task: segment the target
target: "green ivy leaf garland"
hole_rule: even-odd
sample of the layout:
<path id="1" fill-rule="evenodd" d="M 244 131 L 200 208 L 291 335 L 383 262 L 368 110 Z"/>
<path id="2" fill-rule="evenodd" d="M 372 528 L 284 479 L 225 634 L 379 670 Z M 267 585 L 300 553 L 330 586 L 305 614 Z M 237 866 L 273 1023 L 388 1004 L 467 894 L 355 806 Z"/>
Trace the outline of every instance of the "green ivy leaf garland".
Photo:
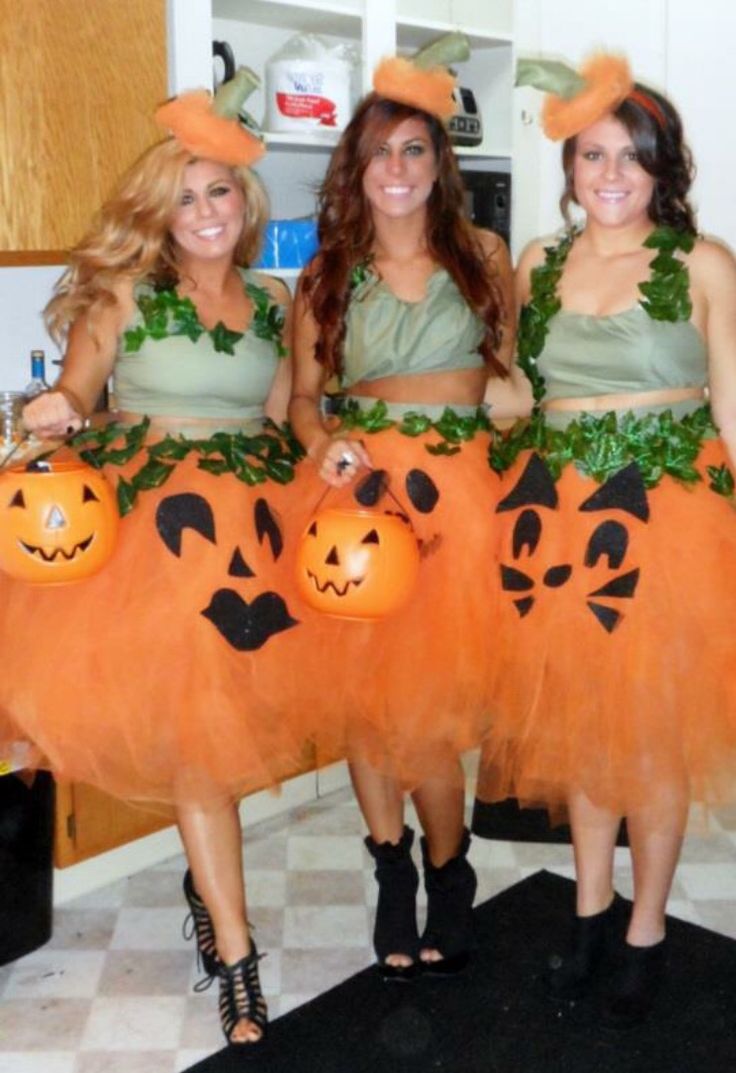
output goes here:
<path id="1" fill-rule="evenodd" d="M 536 412 L 528 422 L 519 422 L 504 435 L 496 435 L 489 451 L 489 463 L 499 474 L 510 468 L 522 451 L 533 450 L 543 457 L 554 479 L 558 479 L 566 465 L 572 463 L 585 475 L 601 483 L 633 461 L 637 463 L 646 487 L 655 487 L 665 475 L 690 485 L 705 479 L 696 465 L 704 439 L 715 438 L 719 434 L 711 415 L 710 407 L 706 405 L 679 419 L 670 412 L 638 416 L 628 412 L 620 417 L 614 412 L 598 415 L 584 412 L 564 429 L 558 430 L 548 426 L 541 412 Z M 712 491 L 731 499 L 734 491 L 734 479 L 726 465 L 706 467 Z"/>
<path id="2" fill-rule="evenodd" d="M 85 462 L 100 470 L 105 465 L 121 466 L 140 454 L 144 456 L 140 467 L 133 475 L 118 478 L 117 495 L 119 513 L 123 516 L 132 510 L 140 493 L 161 486 L 169 479 L 177 464 L 191 453 L 198 455 L 197 467 L 215 475 L 230 473 L 248 485 L 258 485 L 268 480 L 287 485 L 294 477 L 294 466 L 304 455 L 304 450 L 286 426 L 280 427 L 270 422 L 265 423 L 263 431 L 251 436 L 241 432 L 231 433 L 220 431 L 203 440 L 169 435 L 151 444 L 144 442 L 151 422 L 147 417 L 139 425 L 128 427 L 116 423 L 82 432 L 70 442 Z"/>
<path id="3" fill-rule="evenodd" d="M 652 274 L 649 280 L 639 284 L 639 289 L 644 297 L 640 304 L 652 319 L 672 322 L 688 320 L 692 312 L 692 305 L 689 293 L 689 271 L 687 265 L 675 256 L 675 251 L 691 252 L 695 241 L 694 236 L 668 227 L 659 227 L 644 241 L 644 246 L 660 251 L 650 264 Z"/>
<path id="4" fill-rule="evenodd" d="M 709 488 L 717 493 L 722 495 L 727 498 L 733 498 L 735 485 L 734 477 L 727 465 L 723 464 L 719 466 L 707 466 L 707 473 L 710 478 Z"/>
<path id="5" fill-rule="evenodd" d="M 419 411 L 409 411 L 399 419 L 393 419 L 388 416 L 388 407 L 385 401 L 379 400 L 368 409 L 362 408 L 358 401 L 349 397 L 343 400 L 340 416 L 342 428 L 347 430 L 360 429 L 370 435 L 393 427 L 403 435 L 414 438 L 431 431 L 439 436 L 439 443 L 425 445 L 426 450 L 432 455 L 449 455 L 459 453 L 462 442 L 472 440 L 479 431 L 491 431 L 491 424 L 485 410 L 480 407 L 471 415 L 460 415 L 450 407 L 446 407 L 440 417 L 434 420 Z"/>
<path id="6" fill-rule="evenodd" d="M 577 232 L 569 230 L 556 246 L 545 248 L 545 261 L 531 271 L 531 300 L 521 308 L 517 340 L 517 362 L 531 383 L 536 411 L 545 394 L 545 381 L 537 366 L 537 360 L 544 348 L 550 319 L 561 309 L 561 303 L 556 291 L 567 257 Z"/>
<path id="7" fill-rule="evenodd" d="M 174 289 L 169 288 L 138 295 L 136 302 L 144 323 L 128 330 L 123 333 L 125 353 L 133 353 L 139 351 L 146 338 L 159 340 L 172 336 L 183 336 L 196 343 L 204 333 L 210 336 L 215 351 L 234 356 L 234 347 L 246 333 L 230 330 L 220 320 L 212 330 L 206 330 L 199 320 L 196 308 L 190 298 L 179 296 Z M 279 357 L 285 356 L 287 351 L 282 342 L 282 334 L 285 321 L 285 310 L 275 302 L 266 288 L 246 281 L 245 290 L 253 305 L 253 314 L 249 328 L 259 338 L 273 343 Z"/>
<path id="8" fill-rule="evenodd" d="M 518 339 L 518 363 L 527 376 L 532 386 L 536 409 L 545 396 L 545 381 L 538 369 L 537 361 L 544 348 L 550 320 L 562 307 L 557 291 L 567 257 L 579 230 L 569 230 L 555 246 L 545 248 L 545 261 L 531 271 L 531 299 L 520 312 Z M 643 297 L 640 304 L 652 319 L 672 322 L 689 320 L 692 310 L 689 294 L 689 272 L 686 264 L 675 255 L 676 251 L 690 252 L 694 244 L 694 236 L 663 226 L 655 229 L 644 242 L 644 246 L 659 251 L 650 264 L 650 279 L 638 285 Z"/>
<path id="9" fill-rule="evenodd" d="M 371 274 L 367 262 L 362 262 L 355 265 L 352 270 L 349 283 L 350 289 L 354 289 L 363 284 L 370 278 Z"/>
<path id="10" fill-rule="evenodd" d="M 273 342 L 279 357 L 284 357 L 288 352 L 282 341 L 282 335 L 285 322 L 285 309 L 274 302 L 267 289 L 251 283 L 245 283 L 246 292 L 253 302 L 254 310 L 251 327 L 257 338 Z"/>
<path id="11" fill-rule="evenodd" d="M 620 416 L 613 412 L 598 415 L 584 412 L 560 431 L 549 427 L 539 406 L 545 395 L 545 381 L 536 364 L 544 348 L 550 320 L 562 307 L 557 292 L 564 265 L 578 232 L 570 231 L 555 246 L 545 248 L 545 262 L 531 271 L 531 301 L 521 310 L 518 339 L 518 363 L 531 382 L 535 404 L 530 421 L 518 422 L 507 434 L 496 433 L 488 453 L 492 469 L 504 473 L 523 450 L 534 450 L 542 455 L 553 477 L 557 479 L 566 465 L 572 463 L 584 474 L 601 483 L 634 460 L 638 464 L 647 487 L 655 487 L 665 475 L 691 485 L 704 479 L 696 464 L 704 439 L 719 436 L 707 404 L 677 420 L 670 411 L 639 416 L 629 413 Z M 689 320 L 692 311 L 687 264 L 675 256 L 676 251 L 691 252 L 695 237 L 668 227 L 658 227 L 649 235 L 643 246 L 659 251 L 650 263 L 651 273 L 649 280 L 638 285 L 643 297 L 640 304 L 652 319 L 673 322 Z M 727 466 L 707 467 L 710 489 L 728 498 L 734 497 L 734 478 Z"/>

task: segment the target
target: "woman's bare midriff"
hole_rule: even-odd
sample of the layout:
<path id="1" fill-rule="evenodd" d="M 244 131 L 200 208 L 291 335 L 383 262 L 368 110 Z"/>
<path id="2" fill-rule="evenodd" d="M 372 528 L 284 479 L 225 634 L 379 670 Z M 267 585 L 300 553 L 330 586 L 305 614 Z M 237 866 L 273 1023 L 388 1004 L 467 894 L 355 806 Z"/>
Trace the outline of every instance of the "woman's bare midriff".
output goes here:
<path id="1" fill-rule="evenodd" d="M 488 377 L 485 368 L 471 369 L 388 377 L 354 384 L 347 391 L 348 395 L 373 397 L 387 402 L 459 405 L 477 406 L 482 403 Z"/>

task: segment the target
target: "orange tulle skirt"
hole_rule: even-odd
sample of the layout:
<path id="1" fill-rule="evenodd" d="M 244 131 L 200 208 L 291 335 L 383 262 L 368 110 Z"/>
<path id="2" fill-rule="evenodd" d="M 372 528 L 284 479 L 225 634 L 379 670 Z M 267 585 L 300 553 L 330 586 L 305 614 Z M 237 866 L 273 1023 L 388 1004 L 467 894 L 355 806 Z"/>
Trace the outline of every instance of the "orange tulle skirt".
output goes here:
<path id="1" fill-rule="evenodd" d="M 180 462 L 162 487 L 141 493 L 134 510 L 121 521 L 118 544 L 109 563 L 94 577 L 63 586 L 32 586 L 0 575 L 0 741 L 29 740 L 57 775 L 90 783 L 123 798 L 167 806 L 188 801 L 218 801 L 272 785 L 315 762 L 315 728 L 337 718 L 331 669 L 325 656 L 333 623 L 300 602 L 293 579 L 296 539 L 313 504 L 300 493 L 299 464 L 295 481 L 284 486 L 270 481 L 251 487 L 227 473 L 217 476 L 203 470 L 191 456 Z M 140 457 L 123 466 L 105 467 L 112 482 L 141 466 Z M 341 739 L 336 733 L 324 736 L 332 744 Z"/>
<path id="2" fill-rule="evenodd" d="M 526 805 L 547 806 L 554 818 L 562 817 L 570 791 L 582 791 L 596 804 L 622 815 L 653 802 L 655 787 L 684 789 L 692 801 L 710 805 L 733 799 L 736 788 L 736 675 L 734 671 L 736 604 L 736 513 L 730 501 L 709 489 L 705 466 L 728 462 L 721 441 L 705 441 L 697 462 L 705 480 L 691 487 L 665 476 L 654 489 L 645 490 L 633 466 L 599 486 L 568 464 L 552 494 L 540 458 L 525 453 L 505 475 L 499 514 L 501 604 L 499 610 L 493 723 L 483 751 L 478 796 L 491 801 L 513 796 Z"/>
<path id="3" fill-rule="evenodd" d="M 427 433 L 413 439 L 392 428 L 375 433 L 351 432 L 364 443 L 374 468 L 385 471 L 391 494 L 385 494 L 375 509 L 407 514 L 421 547 L 418 579 L 411 595 L 400 611 L 375 621 L 337 620 L 332 649 L 324 655 L 333 667 L 334 689 L 343 699 L 344 723 L 328 722 L 321 737 L 329 751 L 343 751 L 353 760 L 364 760 L 409 790 L 432 778 L 461 779 L 457 755 L 479 744 L 487 730 L 489 707 L 489 666 L 494 661 L 497 643 L 497 569 L 493 556 L 497 518 L 494 512 L 502 482 L 488 466 L 489 433 L 479 432 L 453 456 L 432 455 L 426 445 L 437 442 L 437 434 Z M 328 492 L 323 506 L 354 505 L 361 474 L 349 487 Z M 319 498 L 326 487 L 312 470 L 315 497 Z M 342 736 L 341 742 L 329 741 L 329 734 L 337 730 Z"/>

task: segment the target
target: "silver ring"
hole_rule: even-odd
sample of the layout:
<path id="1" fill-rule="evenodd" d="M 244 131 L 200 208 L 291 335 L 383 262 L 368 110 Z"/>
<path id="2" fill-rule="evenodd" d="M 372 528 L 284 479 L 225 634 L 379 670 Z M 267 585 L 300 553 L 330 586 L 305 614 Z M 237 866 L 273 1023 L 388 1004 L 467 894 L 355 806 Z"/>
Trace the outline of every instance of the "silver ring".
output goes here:
<path id="1" fill-rule="evenodd" d="M 341 455 L 336 466 L 338 472 L 342 472 L 355 463 L 356 459 L 353 453 L 349 451 L 344 451 Z"/>

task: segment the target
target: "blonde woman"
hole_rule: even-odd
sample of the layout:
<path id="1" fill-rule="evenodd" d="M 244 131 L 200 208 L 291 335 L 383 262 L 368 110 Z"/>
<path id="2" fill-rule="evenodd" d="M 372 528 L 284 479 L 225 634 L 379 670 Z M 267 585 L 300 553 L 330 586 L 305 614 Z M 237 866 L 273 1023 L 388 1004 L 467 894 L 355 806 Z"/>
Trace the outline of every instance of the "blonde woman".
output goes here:
<path id="1" fill-rule="evenodd" d="M 287 340 L 290 298 L 283 284 L 251 270 L 267 214 L 267 197 L 249 165 L 263 152 L 260 141 L 214 108 L 207 94 L 183 95 L 166 106 L 161 120 L 174 133 L 135 162 L 79 247 L 47 310 L 48 324 L 67 346 L 59 384 L 26 406 L 25 425 L 41 437 L 57 437 L 80 429 L 111 374 L 118 408 L 112 425 L 83 435 L 76 443 L 117 485 L 123 518 L 117 551 L 102 573 L 74 586 L 40 590 L 3 580 L 0 642 L 3 652 L 2 707 L 61 775 L 95 784 L 119 796 L 173 810 L 190 865 L 183 882 L 205 971 L 220 981 L 220 1016 L 229 1043 L 253 1044 L 262 1038 L 268 1018 L 258 979 L 258 955 L 247 926 L 238 798 L 299 768 L 305 736 L 298 723 L 309 701 L 306 685 L 283 671 L 302 660 L 304 616 L 295 614 L 288 567 L 290 483 L 299 452 L 281 429 L 291 380 Z"/>

